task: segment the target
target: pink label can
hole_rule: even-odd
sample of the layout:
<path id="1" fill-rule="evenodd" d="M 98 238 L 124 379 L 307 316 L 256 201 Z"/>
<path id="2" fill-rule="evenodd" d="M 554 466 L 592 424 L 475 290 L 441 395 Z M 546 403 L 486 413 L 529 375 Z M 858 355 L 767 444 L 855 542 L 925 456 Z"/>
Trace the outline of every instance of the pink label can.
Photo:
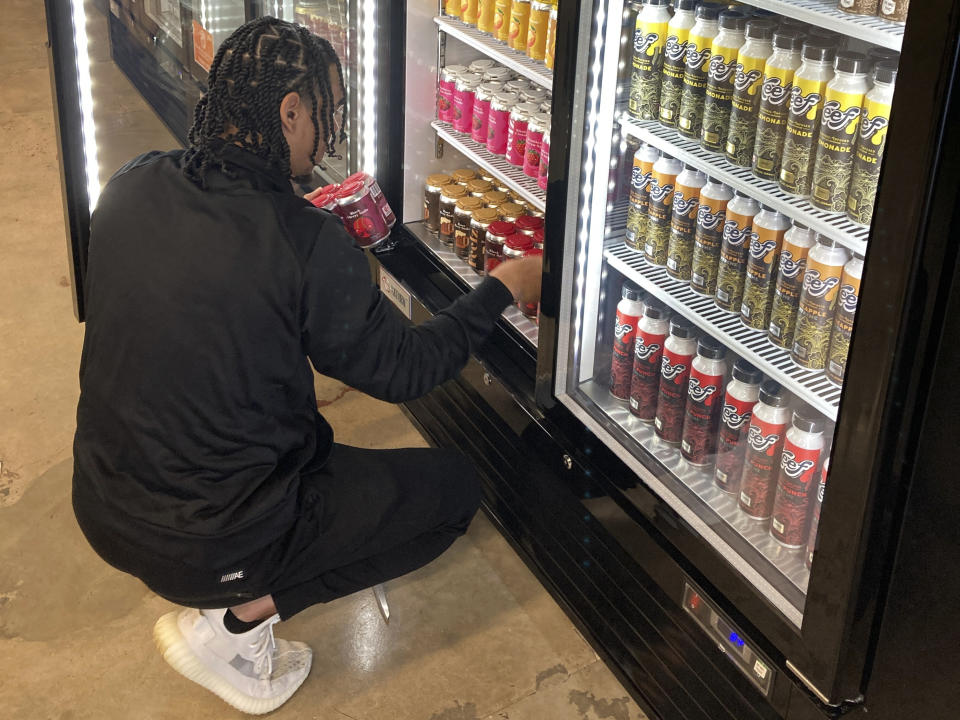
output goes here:
<path id="1" fill-rule="evenodd" d="M 495 95 L 491 101 L 488 116 L 487 149 L 493 154 L 502 156 L 506 153 L 507 147 L 510 112 L 518 98 L 517 94 L 501 92 Z"/>
<path id="2" fill-rule="evenodd" d="M 437 116 L 440 121 L 445 122 L 452 123 L 454 115 L 454 95 L 457 76 L 461 73 L 466 71 L 466 67 L 459 65 L 451 65 L 443 68 L 441 72 L 438 84 L 437 101 Z"/>
<path id="3" fill-rule="evenodd" d="M 457 78 L 454 93 L 454 111 L 452 124 L 456 131 L 466 133 L 471 133 L 473 114 L 473 107 L 475 96 L 475 92 L 481 81 L 481 75 L 473 73 L 463 73 Z"/>
<path id="4" fill-rule="evenodd" d="M 548 130 L 543 136 L 541 144 L 540 159 L 540 163 L 538 175 L 538 185 L 540 189 L 547 190 L 548 169 L 549 165 L 550 145 L 550 136 Z"/>
<path id="5" fill-rule="evenodd" d="M 508 136 L 506 152 L 506 161 L 512 165 L 522 168 L 526 152 L 527 131 L 529 120 L 536 111 L 536 106 L 523 103 L 514 107 L 511 112 L 508 125 Z"/>
<path id="6" fill-rule="evenodd" d="M 348 232 L 361 247 L 370 248 L 380 244 L 389 236 L 390 230 L 377 203 L 372 196 L 369 187 L 362 181 L 355 181 L 341 187 L 336 196 L 340 214 Z"/>
<path id="7" fill-rule="evenodd" d="M 472 139 L 478 143 L 485 144 L 489 127 L 488 126 L 488 117 L 490 105 L 490 101 L 479 94 L 474 98 L 471 134 Z"/>

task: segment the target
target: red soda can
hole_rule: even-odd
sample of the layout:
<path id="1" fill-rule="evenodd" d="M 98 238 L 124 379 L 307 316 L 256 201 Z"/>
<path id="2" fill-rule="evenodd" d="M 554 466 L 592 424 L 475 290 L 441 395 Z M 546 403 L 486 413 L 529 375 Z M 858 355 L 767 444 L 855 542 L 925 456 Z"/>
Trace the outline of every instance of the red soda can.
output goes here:
<path id="1" fill-rule="evenodd" d="M 636 337 L 629 405 L 632 414 L 645 422 L 652 423 L 656 415 L 657 402 L 659 391 L 663 347 L 669 330 L 667 311 L 663 303 L 651 297 L 645 304 L 643 317 L 639 321 Z"/>
<path id="2" fill-rule="evenodd" d="M 376 179 L 368 173 L 362 171 L 358 171 L 346 179 L 344 185 L 360 179 L 368 188 L 372 197 L 380 210 L 386 224 L 391 228 L 395 225 L 396 217 L 388 203 Z"/>
<path id="3" fill-rule="evenodd" d="M 818 529 L 827 478 L 829 471 L 829 457 L 824 463 L 820 474 L 820 478 L 814 503 L 814 508 L 805 556 L 805 564 L 808 570 L 811 569 L 815 552 L 818 533 Z"/>
<path id="4" fill-rule="evenodd" d="M 791 548 L 802 548 L 808 540 L 808 525 L 811 502 L 815 486 L 814 480 L 824 442 L 823 437 L 824 422 L 811 408 L 805 407 L 794 412 L 792 427 L 788 430 L 780 464 L 780 471 L 773 508 L 770 531 L 772 536 L 780 543 Z"/>
<path id="5" fill-rule="evenodd" d="M 691 366 L 696 353 L 697 344 L 696 333 L 690 321 L 681 316 L 675 316 L 670 322 L 670 336 L 665 340 L 661 366 L 661 374 L 654 425 L 656 433 L 660 440 L 672 445 L 678 445 L 681 441 Z"/>
<path id="6" fill-rule="evenodd" d="M 544 135 L 550 124 L 550 116 L 546 113 L 536 113 L 529 119 L 527 127 L 526 150 L 523 162 L 523 171 L 526 176 L 533 178 L 538 178 L 541 161 L 542 146 Z"/>
<path id="7" fill-rule="evenodd" d="M 712 337 L 704 337 L 699 340 L 697 357 L 693 361 L 690 376 L 681 445 L 681 454 L 692 465 L 700 467 L 710 467 L 715 460 L 718 427 L 722 411 L 724 390 L 723 383 L 727 365 L 724 359 L 727 349 Z"/>
<path id="8" fill-rule="evenodd" d="M 390 235 L 390 227 L 386 222 L 378 205 L 372 196 L 369 187 L 361 180 L 355 180 L 350 183 L 342 185 L 336 196 L 341 216 L 347 230 L 359 245 L 364 248 L 372 248 L 384 241 Z"/>
<path id="9" fill-rule="evenodd" d="M 488 226 L 484 245 L 484 274 L 488 274 L 503 261 L 503 252 L 506 239 L 515 233 L 516 229 L 514 223 L 503 221 L 495 221 Z"/>
<path id="10" fill-rule="evenodd" d="M 537 110 L 536 106 L 530 103 L 521 103 L 512 108 L 508 122 L 508 135 L 506 151 L 506 161 L 514 166 L 522 168 L 525 159 L 528 123 L 531 117 Z"/>

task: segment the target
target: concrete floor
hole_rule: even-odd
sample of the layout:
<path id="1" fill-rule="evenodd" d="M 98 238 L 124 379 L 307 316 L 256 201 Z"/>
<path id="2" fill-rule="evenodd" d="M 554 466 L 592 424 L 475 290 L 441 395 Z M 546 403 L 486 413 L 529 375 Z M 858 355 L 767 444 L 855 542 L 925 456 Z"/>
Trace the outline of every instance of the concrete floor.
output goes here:
<path id="1" fill-rule="evenodd" d="M 151 644 L 152 622 L 170 607 L 134 579 L 109 568 L 85 545 L 70 508 L 71 447 L 78 390 L 77 373 L 83 330 L 73 318 L 45 40 L 43 4 L 37 0 L 4 0 L 4 22 L 0 24 L 0 133 L 0 425 L 0 703 L 2 718 L 30 720 L 233 718 L 242 716 L 168 668 Z M 434 564 L 388 585 L 393 618 L 384 625 L 369 591 L 310 609 L 279 627 L 278 635 L 308 642 L 315 650 L 314 668 L 304 687 L 274 717 L 332 720 L 529 720 L 637 720 L 644 715 L 486 518 L 478 517 L 468 533 Z M 116 101 L 97 108 L 104 146 L 102 175 L 136 152 L 174 143 L 110 62 L 101 27 L 91 26 L 97 92 L 112 92 Z M 376 447 L 420 446 L 425 442 L 396 408 L 319 377 L 317 398 L 341 442 Z"/>

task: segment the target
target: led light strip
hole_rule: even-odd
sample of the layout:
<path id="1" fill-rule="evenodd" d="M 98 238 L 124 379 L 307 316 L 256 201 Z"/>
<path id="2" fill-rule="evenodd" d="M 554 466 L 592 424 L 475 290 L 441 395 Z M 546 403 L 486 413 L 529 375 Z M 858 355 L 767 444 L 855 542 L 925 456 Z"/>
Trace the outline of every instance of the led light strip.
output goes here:
<path id="1" fill-rule="evenodd" d="M 89 204 L 91 214 L 97 203 L 100 192 L 99 167 L 97 152 L 96 131 L 93 113 L 92 85 L 90 74 L 90 62 L 83 0 L 72 0 L 72 20 L 74 35 L 75 56 L 80 97 L 81 127 Z"/>
<path id="2" fill-rule="evenodd" d="M 377 19 L 376 14 L 377 0 L 361 0 L 360 21 L 358 29 L 358 40 L 361 44 L 361 106 L 362 114 L 360 146 L 360 169 L 376 177 L 376 149 L 377 143 L 376 126 L 377 94 L 376 79 Z"/>

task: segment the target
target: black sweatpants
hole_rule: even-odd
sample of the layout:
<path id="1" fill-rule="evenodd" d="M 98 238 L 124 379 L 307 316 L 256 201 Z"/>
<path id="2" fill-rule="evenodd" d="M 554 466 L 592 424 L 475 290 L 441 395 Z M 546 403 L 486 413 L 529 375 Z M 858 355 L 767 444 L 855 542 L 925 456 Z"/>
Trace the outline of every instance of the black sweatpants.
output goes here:
<path id="1" fill-rule="evenodd" d="M 335 444 L 327 462 L 319 469 L 302 476 L 297 519 L 284 537 L 242 560 L 222 567 L 202 568 L 190 566 L 188 553 L 182 561 L 158 558 L 102 536 L 77 513 L 90 544 L 110 564 L 143 580 L 153 591 L 175 603 L 189 607 L 212 608 L 233 606 L 266 595 L 272 595 L 281 618 L 285 620 L 311 605 L 327 602 L 411 572 L 435 559 L 465 532 L 480 504 L 480 490 L 472 464 L 458 452 L 441 449 L 370 450 Z"/>

